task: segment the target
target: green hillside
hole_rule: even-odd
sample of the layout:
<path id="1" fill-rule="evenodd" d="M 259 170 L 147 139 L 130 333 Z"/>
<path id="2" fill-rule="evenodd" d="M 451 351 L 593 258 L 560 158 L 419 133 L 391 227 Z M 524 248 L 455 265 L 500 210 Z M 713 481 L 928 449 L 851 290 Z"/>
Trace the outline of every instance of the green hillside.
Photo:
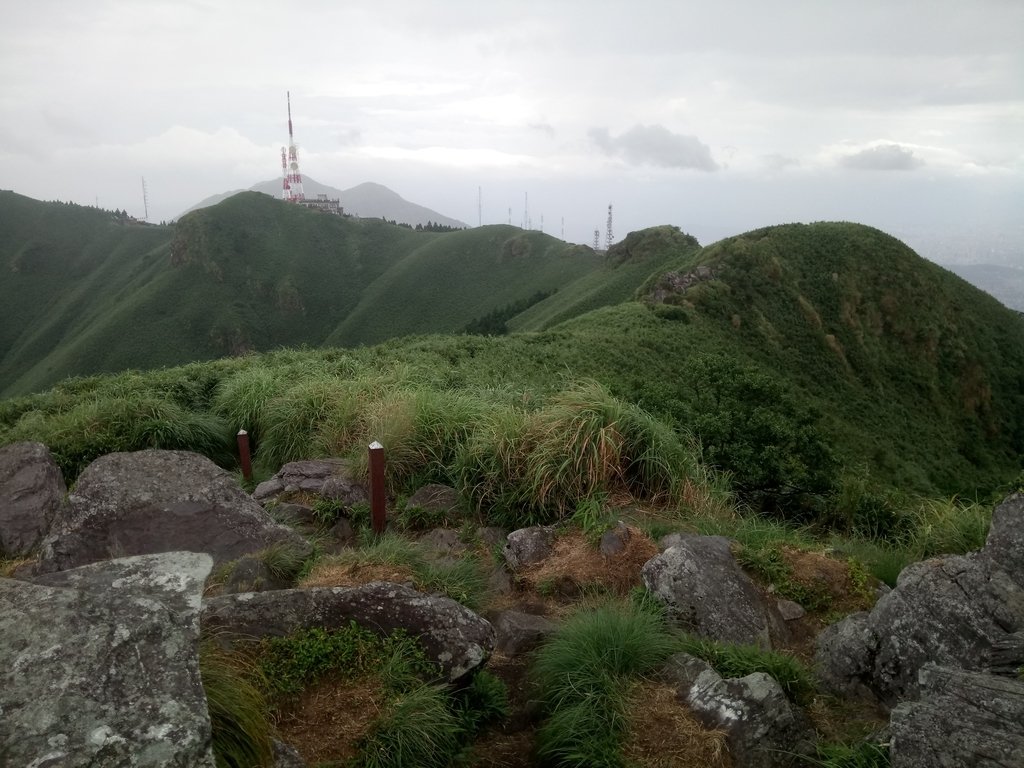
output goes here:
<path id="1" fill-rule="evenodd" d="M 0 442 L 33 437 L 52 445 L 72 471 L 99 450 L 154 444 L 193 444 L 216 455 L 231 445 L 225 438 L 242 426 L 250 430 L 269 466 L 306 455 L 360 453 L 363 437 L 382 438 L 399 462 L 397 484 L 431 478 L 458 484 L 477 477 L 455 461 L 509 461 L 505 440 L 522 429 L 528 444 L 540 439 L 534 419 L 572 407 L 603 415 L 638 406 L 676 436 L 699 438 L 703 460 L 727 472 L 742 501 L 798 521 L 828 515 L 865 516 L 884 527 L 891 493 L 988 494 L 1020 473 L 1024 451 L 1024 318 L 879 231 L 853 224 L 785 225 L 752 232 L 694 251 L 671 236 L 634 237 L 635 258 L 670 264 L 649 277 L 637 300 L 603 307 L 541 332 L 491 337 L 456 335 L 413 336 L 350 350 L 283 351 L 143 374 L 69 382 L 49 392 L 0 404 Z M 505 468 L 520 482 L 530 475 L 528 468 Z M 110 417 L 116 425 L 110 434 L 94 426 Z M 491 486 L 476 478 L 467 493 Z M 402 476 L 421 460 L 429 467 Z"/>
<path id="2" fill-rule="evenodd" d="M 475 319 L 539 291 L 549 293 L 557 289 L 556 297 L 562 295 L 563 287 L 599 268 L 601 262 L 589 248 L 568 246 L 563 242 L 542 233 L 505 225 L 490 225 L 431 239 L 410 253 L 368 286 L 355 307 L 326 340 L 329 345 L 348 346 L 418 333 L 451 332 L 462 328 Z"/>
<path id="3" fill-rule="evenodd" d="M 0 301 L 5 308 L 0 340 L 0 395 L 33 391 L 71 375 L 176 364 L 286 346 L 369 343 L 411 331 L 455 332 L 499 306 L 553 291 L 600 266 L 589 249 L 575 249 L 547 236 L 499 226 L 447 233 L 418 232 L 379 220 L 332 217 L 285 204 L 258 193 L 241 193 L 213 207 L 191 213 L 169 228 L 113 219 L 109 213 L 79 206 L 39 202 L 6 191 L 0 197 Z"/>
<path id="4" fill-rule="evenodd" d="M 700 248 L 696 239 L 681 232 L 676 227 L 662 226 L 628 234 L 624 240 L 612 246 L 604 257 L 600 269 L 579 278 L 558 292 L 516 315 L 508 323 L 510 330 L 521 331 L 543 330 L 563 321 L 601 307 L 613 305 L 633 298 L 638 286 L 644 283 L 647 277 L 671 261 L 693 254 Z"/>

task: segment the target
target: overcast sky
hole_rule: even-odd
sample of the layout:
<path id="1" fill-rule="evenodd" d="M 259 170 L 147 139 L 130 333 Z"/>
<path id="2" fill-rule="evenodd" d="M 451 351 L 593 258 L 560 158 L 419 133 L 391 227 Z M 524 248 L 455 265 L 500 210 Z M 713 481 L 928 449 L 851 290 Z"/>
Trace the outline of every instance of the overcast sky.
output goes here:
<path id="1" fill-rule="evenodd" d="M 365 181 L 383 183 L 405 197 L 475 226 L 480 187 L 483 223 L 524 222 L 524 194 L 533 226 L 570 240 L 589 243 L 613 202 L 616 240 L 638 227 L 674 223 L 705 242 L 767 224 L 832 219 L 859 221 L 896 233 L 915 246 L 936 237 L 965 241 L 976 234 L 1024 259 L 1024 5 L 1022 0 L 699 2 L 533 0 L 268 2 L 3 0 L 0 47 L 0 185 L 27 195 L 143 212 L 141 177 L 148 185 L 150 220 L 169 219 L 206 196 L 280 175 L 280 146 L 287 142 L 285 94 L 289 89 L 303 174 L 344 189 Z"/>

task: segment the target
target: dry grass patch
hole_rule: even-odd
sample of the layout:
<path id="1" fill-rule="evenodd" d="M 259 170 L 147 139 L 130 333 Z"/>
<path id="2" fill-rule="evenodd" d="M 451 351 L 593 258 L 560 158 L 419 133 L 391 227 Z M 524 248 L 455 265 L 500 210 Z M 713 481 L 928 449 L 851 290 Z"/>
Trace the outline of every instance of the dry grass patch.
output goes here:
<path id="1" fill-rule="evenodd" d="M 533 754 L 535 735 L 534 730 L 526 730 L 514 733 L 493 732 L 476 741 L 466 760 L 466 765 L 472 768 L 531 768 L 536 764 Z"/>
<path id="2" fill-rule="evenodd" d="M 317 563 L 308 575 L 299 582 L 298 586 L 302 588 L 319 587 L 351 587 L 378 581 L 402 584 L 409 582 L 416 582 L 416 574 L 410 566 L 385 563 L 338 562 L 326 559 Z"/>
<path id="3" fill-rule="evenodd" d="M 641 584 L 640 572 L 644 564 L 660 552 L 657 546 L 642 530 L 628 525 L 629 536 L 623 551 L 611 556 L 604 556 L 595 544 L 591 543 L 581 531 L 572 530 L 558 537 L 554 544 L 552 554 L 543 561 L 524 570 L 519 576 L 521 582 L 542 594 L 553 584 L 565 584 L 568 579 L 582 592 L 589 587 L 597 587 L 617 595 L 625 595 L 634 587 Z"/>
<path id="4" fill-rule="evenodd" d="M 629 722 L 626 740 L 621 753 L 628 763 L 643 768 L 731 768 L 732 764 L 724 732 L 705 728 L 687 708 L 678 702 L 674 686 L 653 682 L 643 682 L 635 686 L 630 695 Z"/>
<path id="5" fill-rule="evenodd" d="M 28 564 L 34 562 L 34 558 L 20 558 L 6 559 L 0 558 L 0 577 L 11 578 L 16 569 Z"/>
<path id="6" fill-rule="evenodd" d="M 281 740 L 295 747 L 308 765 L 349 761 L 357 755 L 359 742 L 381 715 L 384 704 L 383 687 L 378 677 L 370 675 L 354 681 L 328 679 L 315 683 L 282 709 L 276 724 Z"/>
<path id="7" fill-rule="evenodd" d="M 781 549 L 783 558 L 791 572 L 791 579 L 796 583 L 817 593 L 827 594 L 831 603 L 826 610 L 833 613 L 837 612 L 846 613 L 870 609 L 874 603 L 873 594 L 878 580 L 870 579 L 874 584 L 859 582 L 849 562 L 831 557 L 822 552 L 807 551 L 784 546 Z"/>

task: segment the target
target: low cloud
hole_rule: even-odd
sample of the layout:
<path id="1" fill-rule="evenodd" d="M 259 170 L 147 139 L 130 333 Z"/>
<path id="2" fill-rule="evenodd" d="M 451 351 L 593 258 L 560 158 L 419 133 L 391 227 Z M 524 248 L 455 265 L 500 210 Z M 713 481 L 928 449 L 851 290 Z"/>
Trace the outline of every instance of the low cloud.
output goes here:
<path id="1" fill-rule="evenodd" d="M 620 157 L 631 165 L 652 165 L 657 167 L 711 171 L 718 170 L 719 166 L 712 158 L 710 148 L 695 137 L 674 133 L 660 125 L 638 125 L 614 138 L 606 128 L 590 129 L 589 135 L 596 145 L 609 156 Z"/>
<path id="2" fill-rule="evenodd" d="M 555 138 L 555 130 L 553 126 L 547 123 L 531 123 L 528 127 L 533 130 L 544 134 L 549 138 Z"/>
<path id="3" fill-rule="evenodd" d="M 913 170 L 924 165 L 924 160 L 914 155 L 913 151 L 897 144 L 885 144 L 868 148 L 839 158 L 839 164 L 844 167 L 862 170 L 897 171 Z"/>
<path id="4" fill-rule="evenodd" d="M 787 168 L 800 166 L 800 160 L 780 154 L 770 154 L 760 157 L 761 161 L 765 167 L 773 171 L 780 171 Z"/>

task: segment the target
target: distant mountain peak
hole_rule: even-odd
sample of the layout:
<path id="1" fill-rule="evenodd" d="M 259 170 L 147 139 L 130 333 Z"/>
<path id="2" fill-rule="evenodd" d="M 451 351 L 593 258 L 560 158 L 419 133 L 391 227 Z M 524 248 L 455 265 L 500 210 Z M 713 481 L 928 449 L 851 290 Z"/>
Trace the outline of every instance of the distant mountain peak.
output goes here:
<path id="1" fill-rule="evenodd" d="M 425 225 L 429 222 L 460 228 L 468 227 L 465 223 L 405 199 L 386 186 L 373 182 L 363 182 L 345 191 L 323 184 L 308 176 L 304 176 L 303 183 L 306 196 L 314 198 L 320 194 L 339 199 L 346 213 L 365 218 L 381 218 L 411 225 Z M 235 190 L 207 197 L 180 214 L 178 218 L 191 211 L 214 205 L 245 190 Z M 253 184 L 249 189 L 276 198 L 280 198 L 281 182 L 279 178 Z"/>

